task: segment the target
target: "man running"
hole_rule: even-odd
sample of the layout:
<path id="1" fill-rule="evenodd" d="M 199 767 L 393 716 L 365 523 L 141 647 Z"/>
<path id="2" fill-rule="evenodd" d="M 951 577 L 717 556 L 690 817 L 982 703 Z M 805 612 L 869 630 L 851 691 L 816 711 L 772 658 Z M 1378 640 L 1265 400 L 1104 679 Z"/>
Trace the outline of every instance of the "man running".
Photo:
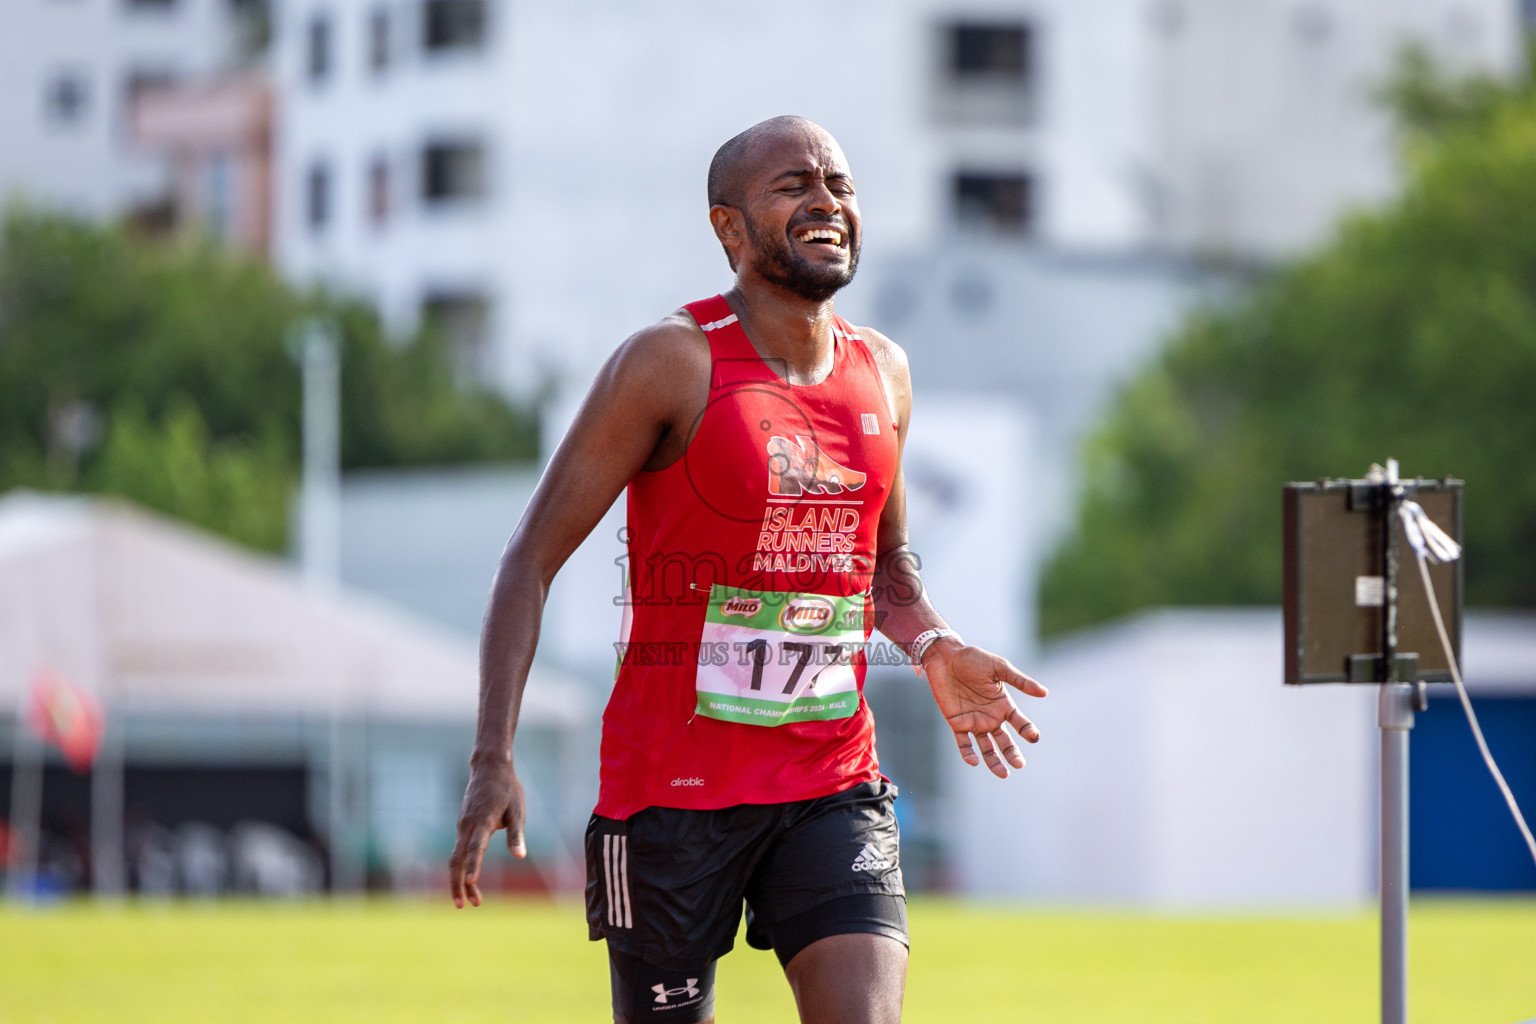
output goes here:
<path id="1" fill-rule="evenodd" d="M 907 545 L 901 454 L 912 397 L 906 357 L 893 341 L 835 316 L 832 296 L 852 279 L 859 259 L 861 224 L 852 177 L 836 141 L 808 120 L 782 116 L 756 125 L 722 145 L 708 170 L 709 217 L 736 278 L 729 293 L 694 303 L 627 339 L 608 360 L 554 456 L 500 561 L 482 634 L 479 723 L 450 871 L 454 903 L 480 905 L 477 877 L 491 835 L 504 827 L 512 854 L 524 856 L 524 801 L 511 756 L 518 708 L 551 579 L 627 486 L 629 591 L 617 678 L 603 719 L 600 794 L 586 837 L 590 937 L 607 939 L 615 1021 L 713 1021 L 715 962 L 732 948 L 745 902 L 748 943 L 777 954 L 806 1024 L 899 1021 L 906 972 L 907 934 L 892 787 L 878 771 L 861 651 L 873 627 L 904 648 L 926 679 L 966 762 L 1004 776 L 1025 762 L 1008 726 L 1030 743 L 1040 737 L 1005 687 L 1039 698 L 1046 689 L 998 656 L 963 642 L 927 601 Z"/>

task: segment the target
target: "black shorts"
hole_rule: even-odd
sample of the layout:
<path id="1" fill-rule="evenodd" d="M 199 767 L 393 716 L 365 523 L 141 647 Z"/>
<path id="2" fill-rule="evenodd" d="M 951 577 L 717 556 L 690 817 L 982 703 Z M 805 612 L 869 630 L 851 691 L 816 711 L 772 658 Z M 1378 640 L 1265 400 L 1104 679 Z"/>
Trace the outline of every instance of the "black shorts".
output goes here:
<path id="1" fill-rule="evenodd" d="M 634 1019 L 636 1009 L 665 1011 L 668 1021 L 705 1020 L 712 997 L 713 962 L 733 948 L 745 900 L 748 944 L 774 950 L 784 965 L 810 943 L 829 935 L 868 932 L 908 942 L 894 805 L 895 787 L 882 779 L 825 797 L 773 805 L 741 805 L 711 811 L 652 807 L 621 821 L 593 815 L 586 834 L 586 901 L 590 938 L 608 940 L 616 1014 Z"/>

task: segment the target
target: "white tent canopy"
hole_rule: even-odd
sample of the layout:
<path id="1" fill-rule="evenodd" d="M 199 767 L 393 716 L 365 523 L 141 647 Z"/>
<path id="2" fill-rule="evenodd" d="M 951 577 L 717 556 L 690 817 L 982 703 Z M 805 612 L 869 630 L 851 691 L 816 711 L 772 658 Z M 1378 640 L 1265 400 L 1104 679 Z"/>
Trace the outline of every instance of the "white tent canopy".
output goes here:
<path id="1" fill-rule="evenodd" d="M 468 720 L 475 715 L 478 685 L 474 644 L 458 636 L 366 598 L 307 587 L 289 566 L 118 502 L 15 492 L 0 499 L 0 708 L 17 707 L 36 671 L 50 667 L 119 711 L 254 715 L 336 714 L 410 720 Z M 574 681 L 540 666 L 530 675 L 522 720 L 568 728 L 582 721 L 581 688 Z"/>

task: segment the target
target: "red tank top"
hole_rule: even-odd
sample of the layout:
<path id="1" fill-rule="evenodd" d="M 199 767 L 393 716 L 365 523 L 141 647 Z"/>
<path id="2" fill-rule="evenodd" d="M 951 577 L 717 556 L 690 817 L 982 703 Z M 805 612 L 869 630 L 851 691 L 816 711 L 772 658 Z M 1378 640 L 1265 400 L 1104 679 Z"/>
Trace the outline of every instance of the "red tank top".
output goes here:
<path id="1" fill-rule="evenodd" d="M 845 321 L 835 319 L 833 371 L 819 385 L 791 386 L 758 355 L 722 296 L 686 306 L 710 341 L 712 372 L 708 402 L 684 456 L 666 469 L 638 474 L 629 484 L 627 543 L 629 592 L 616 681 L 603 717 L 598 815 L 623 819 L 649 806 L 707 809 L 746 803 L 776 803 L 828 795 L 879 776 L 872 717 L 863 697 L 864 645 L 873 623 L 870 589 L 879 521 L 899 461 L 894 411 L 871 351 Z"/>

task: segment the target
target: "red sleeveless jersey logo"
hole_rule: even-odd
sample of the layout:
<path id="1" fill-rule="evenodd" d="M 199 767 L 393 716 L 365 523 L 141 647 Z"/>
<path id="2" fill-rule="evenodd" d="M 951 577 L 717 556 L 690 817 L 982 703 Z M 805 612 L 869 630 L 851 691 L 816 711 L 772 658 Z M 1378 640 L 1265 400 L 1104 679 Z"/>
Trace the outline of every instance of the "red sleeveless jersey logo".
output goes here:
<path id="1" fill-rule="evenodd" d="M 785 496 L 796 496 L 806 493 L 838 494 L 843 490 L 857 490 L 864 485 L 867 475 L 840 465 L 824 454 L 814 440 L 799 435 L 792 442 L 783 437 L 775 436 L 768 441 L 768 468 L 770 493 Z"/>

